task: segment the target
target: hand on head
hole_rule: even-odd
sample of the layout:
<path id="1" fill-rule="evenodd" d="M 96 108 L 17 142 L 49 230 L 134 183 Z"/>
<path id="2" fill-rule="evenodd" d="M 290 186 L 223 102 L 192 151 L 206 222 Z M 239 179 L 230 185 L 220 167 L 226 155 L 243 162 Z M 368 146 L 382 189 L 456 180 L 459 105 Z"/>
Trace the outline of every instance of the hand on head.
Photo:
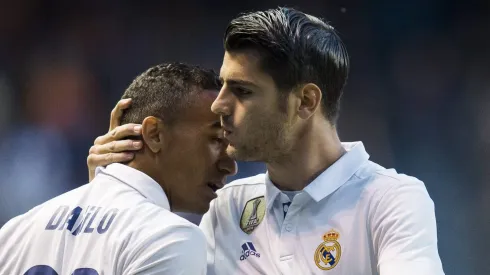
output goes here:
<path id="1" fill-rule="evenodd" d="M 131 104 L 131 99 L 124 99 L 119 101 L 111 113 L 109 131 L 104 135 L 100 136 L 95 139 L 94 144 L 89 151 L 89 155 L 87 159 L 87 163 L 89 170 L 89 182 L 95 177 L 95 170 L 97 166 L 105 166 L 112 163 L 127 162 L 133 159 L 134 155 L 133 151 L 136 151 L 142 148 L 142 140 L 132 140 L 127 138 L 141 135 L 141 125 L 129 123 L 131 124 L 120 125 L 120 120 L 124 109 L 127 109 Z"/>

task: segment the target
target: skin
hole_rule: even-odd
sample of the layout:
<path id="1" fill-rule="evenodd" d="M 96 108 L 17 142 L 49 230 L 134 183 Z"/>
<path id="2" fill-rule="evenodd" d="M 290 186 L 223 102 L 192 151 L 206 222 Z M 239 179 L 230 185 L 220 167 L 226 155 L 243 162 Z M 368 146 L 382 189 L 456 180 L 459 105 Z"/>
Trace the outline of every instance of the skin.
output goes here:
<path id="1" fill-rule="evenodd" d="M 271 76 L 264 72 L 260 66 L 260 58 L 257 52 L 249 50 L 239 52 L 225 53 L 220 73 L 223 85 L 218 97 L 212 105 L 212 111 L 220 115 L 225 132 L 225 136 L 230 142 L 227 152 L 238 160 L 252 160 L 265 162 L 272 182 L 282 190 L 301 190 L 323 171 L 338 159 L 344 152 L 335 128 L 324 116 L 321 111 L 321 91 L 317 85 L 310 83 L 299 85 L 290 91 L 280 91 Z M 241 90 L 250 92 L 244 95 Z"/>
<path id="2" fill-rule="evenodd" d="M 189 107 L 182 111 L 178 121 L 169 128 L 161 119 L 151 116 L 144 119 L 140 132 L 143 142 L 126 142 L 124 146 L 132 146 L 136 145 L 140 147 L 130 159 L 128 165 L 145 173 L 159 183 L 167 195 L 172 211 L 196 213 L 202 214 L 208 210 L 210 201 L 216 197 L 215 190 L 225 185 L 226 176 L 236 174 L 236 164 L 226 153 L 227 143 L 223 136 L 219 116 L 210 111 L 210 107 L 217 95 L 217 91 L 204 91 L 199 93 Z M 108 141 L 128 133 L 134 134 L 136 125 L 125 125 L 124 130 L 120 128 L 113 130 L 107 135 L 98 139 L 98 142 Z M 111 115 L 111 127 L 116 127 L 118 119 L 116 117 L 122 113 L 122 108 L 116 108 Z M 117 143 L 109 141 L 113 143 L 104 143 L 105 147 L 93 147 L 91 151 L 99 151 L 103 148 L 115 150 Z M 113 153 L 111 160 L 128 154 Z M 125 101 L 117 105 L 128 106 L 129 102 Z M 89 157 L 88 162 L 94 164 L 94 160 Z"/>
<path id="3" fill-rule="evenodd" d="M 299 85 L 290 91 L 280 91 L 271 76 L 264 72 L 260 66 L 258 53 L 251 50 L 238 52 L 225 52 L 220 73 L 223 86 L 211 107 L 213 113 L 220 115 L 222 125 L 225 130 L 225 137 L 230 142 L 226 152 L 234 159 L 248 161 L 262 161 L 266 163 L 270 179 L 278 188 L 285 191 L 296 190 L 301 190 L 343 155 L 344 151 L 335 127 L 322 115 L 321 104 L 322 94 L 318 86 L 313 83 L 307 83 Z M 109 163 L 121 161 L 122 157 L 114 154 L 126 151 L 139 150 L 134 146 L 112 137 L 111 151 L 104 147 L 107 142 L 94 145 L 97 153 L 90 154 L 89 158 L 101 160 L 89 163 L 89 170 L 95 169 L 94 165 L 105 165 Z M 109 153 L 113 154 L 111 159 L 107 160 Z M 125 131 L 116 127 L 117 131 Z"/>

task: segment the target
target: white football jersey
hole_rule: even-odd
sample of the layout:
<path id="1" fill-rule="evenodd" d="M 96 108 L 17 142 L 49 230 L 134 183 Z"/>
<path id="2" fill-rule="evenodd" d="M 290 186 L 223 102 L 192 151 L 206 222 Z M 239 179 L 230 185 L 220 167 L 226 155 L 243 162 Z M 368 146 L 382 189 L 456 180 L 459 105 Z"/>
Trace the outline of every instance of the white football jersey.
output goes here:
<path id="1" fill-rule="evenodd" d="M 120 164 L 111 164 L 106 169 L 98 168 L 96 176 L 92 182 L 39 205 L 28 212 L 9 221 L 0 231 L 0 274 L 5 275 L 55 274 L 64 275 L 154 274 L 185 275 L 206 274 L 206 244 L 204 236 L 197 226 L 170 212 L 169 202 L 163 190 L 155 181 L 145 174 L 128 166 Z"/>
<path id="2" fill-rule="evenodd" d="M 300 192 L 281 192 L 270 180 L 267 173 L 234 181 L 220 190 L 209 211 L 203 218 L 200 227 L 206 235 L 208 244 L 208 275 L 249 274 L 283 274 L 376 275 L 439 275 L 444 274 L 438 252 L 434 206 L 423 183 L 415 178 L 400 174 L 391 169 L 386 169 L 370 161 L 362 143 L 342 143 L 347 152 Z"/>

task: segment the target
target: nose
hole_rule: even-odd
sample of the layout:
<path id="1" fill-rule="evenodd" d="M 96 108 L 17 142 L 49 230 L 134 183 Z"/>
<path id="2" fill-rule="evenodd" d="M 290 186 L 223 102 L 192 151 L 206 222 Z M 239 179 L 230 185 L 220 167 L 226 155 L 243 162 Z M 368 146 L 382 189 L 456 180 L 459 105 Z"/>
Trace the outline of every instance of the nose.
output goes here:
<path id="1" fill-rule="evenodd" d="M 230 158 L 226 152 L 227 151 L 224 151 L 217 165 L 218 166 L 218 170 L 227 176 L 231 176 L 236 175 L 237 171 L 237 163 L 231 158 Z"/>
<path id="2" fill-rule="evenodd" d="M 212 112 L 221 116 L 227 116 L 231 114 L 231 102 L 229 94 L 224 85 L 221 89 L 217 97 L 214 101 L 211 106 L 211 110 Z"/>

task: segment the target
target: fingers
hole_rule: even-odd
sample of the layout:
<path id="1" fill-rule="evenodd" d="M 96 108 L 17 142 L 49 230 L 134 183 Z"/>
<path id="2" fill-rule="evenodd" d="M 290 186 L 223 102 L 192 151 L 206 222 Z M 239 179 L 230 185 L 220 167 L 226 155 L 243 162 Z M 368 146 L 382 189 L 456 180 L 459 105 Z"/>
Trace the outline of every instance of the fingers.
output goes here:
<path id="1" fill-rule="evenodd" d="M 132 160 L 134 157 L 134 153 L 130 152 L 143 148 L 142 141 L 134 140 L 127 140 L 127 138 L 141 135 L 141 125 L 135 124 L 127 124 L 120 126 L 123 110 L 127 109 L 131 104 L 131 99 L 122 99 L 117 103 L 115 107 L 111 112 L 109 132 L 102 136 L 97 137 L 89 151 L 89 155 L 87 158 L 87 163 L 89 170 L 89 179 L 92 180 L 95 175 L 95 168 L 98 166 L 106 166 L 112 163 L 126 162 Z"/>
<path id="2" fill-rule="evenodd" d="M 119 101 L 111 112 L 110 124 L 109 131 L 113 130 L 115 128 L 121 124 L 121 119 L 123 112 L 123 110 L 128 108 L 131 104 L 131 99 L 127 98 L 129 99 L 123 99 Z"/>
<path id="3" fill-rule="evenodd" d="M 89 168 L 90 171 L 95 171 L 95 167 L 100 166 L 106 166 L 113 163 L 117 163 L 126 162 L 131 160 L 134 158 L 134 154 L 129 152 L 123 152 L 122 153 L 118 153 L 96 154 L 90 154 L 87 159 L 87 164 Z"/>
<path id="4" fill-rule="evenodd" d="M 102 155 L 112 153 L 118 153 L 128 151 L 134 151 L 138 150 L 142 148 L 142 141 L 134 140 L 116 140 L 118 141 L 114 141 L 104 144 L 99 144 L 101 145 L 96 144 L 91 147 L 89 151 L 89 155 L 95 154 L 96 155 Z"/>
<path id="5" fill-rule="evenodd" d="M 142 141 L 122 140 L 117 141 L 113 141 L 109 143 L 98 145 L 94 145 L 90 148 L 89 153 L 87 160 L 87 164 L 89 168 L 89 175 L 92 175 L 95 170 L 96 166 L 104 166 L 108 165 L 112 163 L 118 163 L 130 161 L 134 158 L 134 153 L 130 152 L 131 151 L 138 150 L 142 148 Z"/>
<path id="6" fill-rule="evenodd" d="M 101 145 L 120 140 L 128 137 L 135 136 L 140 136 L 141 134 L 141 125 L 137 124 L 124 124 L 126 125 L 119 126 L 102 136 L 97 137 L 95 141 L 94 142 L 95 145 Z"/>

